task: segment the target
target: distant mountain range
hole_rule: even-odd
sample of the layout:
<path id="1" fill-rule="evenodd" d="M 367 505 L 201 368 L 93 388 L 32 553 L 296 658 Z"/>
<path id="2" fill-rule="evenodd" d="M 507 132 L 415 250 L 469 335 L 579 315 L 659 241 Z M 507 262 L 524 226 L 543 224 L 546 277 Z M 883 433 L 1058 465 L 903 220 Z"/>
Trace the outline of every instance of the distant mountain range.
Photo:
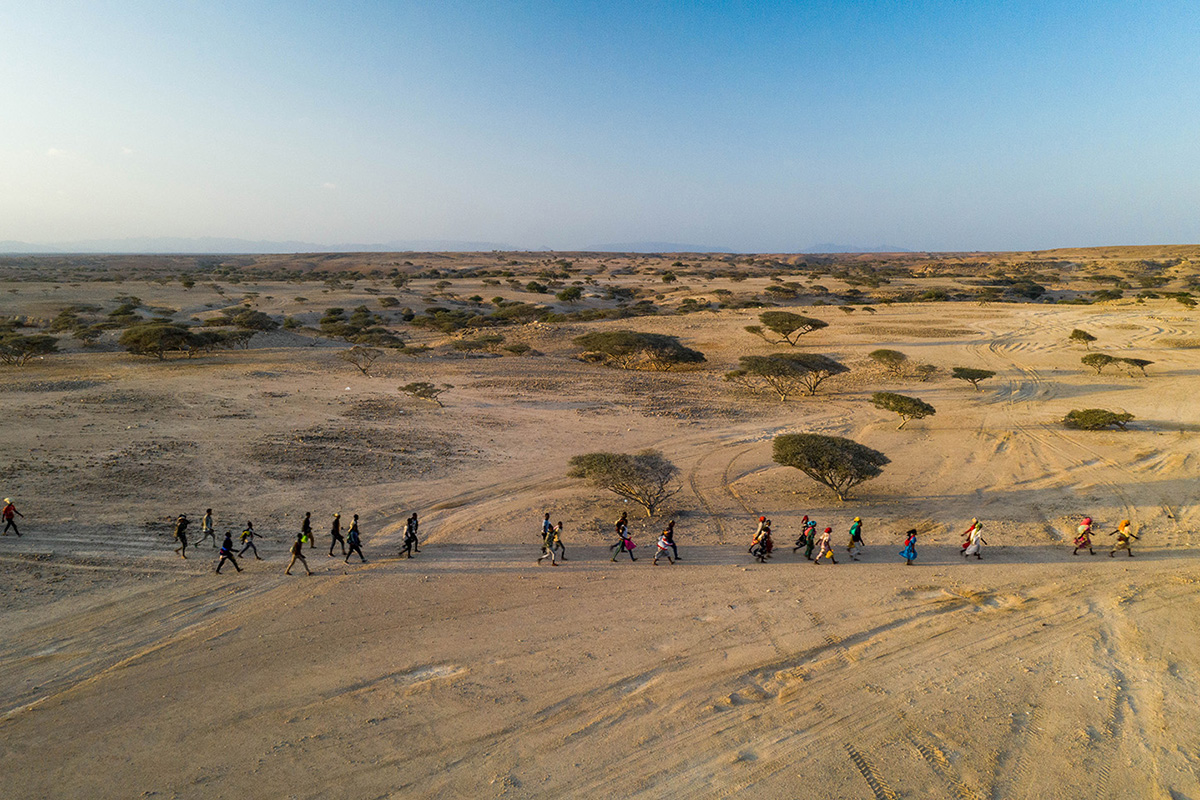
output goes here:
<path id="1" fill-rule="evenodd" d="M 520 248 L 507 243 L 460 240 L 398 240 L 379 243 L 349 243 L 333 244 L 298 241 L 275 241 L 212 237 L 187 238 L 173 237 L 137 237 L 117 239 L 99 239 L 49 243 L 33 243 L 18 241 L 0 241 L 0 253 L 5 254 L 199 254 L 279 254 L 302 253 L 393 252 L 438 252 L 547 251 L 551 248 Z M 600 244 L 563 251 L 570 252 L 693 253 L 719 253 L 726 254 L 749 252 L 705 245 L 653 241 Z M 848 253 L 913 252 L 906 249 L 888 245 L 864 246 L 822 243 L 794 252 L 809 253 Z"/>
<path id="2" fill-rule="evenodd" d="M 657 253 L 732 253 L 739 252 L 728 248 L 665 242 L 632 242 L 595 245 L 579 248 L 579 252 L 608 252 Z"/>
<path id="3" fill-rule="evenodd" d="M 434 240 L 405 240 L 380 243 L 356 243 L 330 244 L 296 241 L 270 241 L 212 237 L 189 238 L 167 237 L 139 237 L 137 238 L 85 240 L 44 244 L 15 241 L 0 241 L 0 253 L 13 254 L 56 254 L 79 253 L 140 254 L 254 254 L 354 252 L 446 252 L 511 251 L 517 249 L 508 244 L 482 241 Z"/>
<path id="4" fill-rule="evenodd" d="M 889 245 L 865 246 L 830 243 L 820 243 L 805 249 L 801 252 L 814 254 L 823 253 L 906 253 L 915 251 Z"/>

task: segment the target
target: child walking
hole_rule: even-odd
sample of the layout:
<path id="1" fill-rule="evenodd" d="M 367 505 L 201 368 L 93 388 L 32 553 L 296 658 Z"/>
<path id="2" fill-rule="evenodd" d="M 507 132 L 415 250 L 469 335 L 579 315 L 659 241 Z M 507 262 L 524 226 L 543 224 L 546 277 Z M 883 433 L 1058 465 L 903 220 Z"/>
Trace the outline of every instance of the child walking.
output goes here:
<path id="1" fill-rule="evenodd" d="M 350 556 L 357 552 L 363 564 L 366 562 L 361 546 L 360 534 L 358 526 L 358 516 L 356 513 L 353 517 L 352 524 L 347 534 L 346 542 L 349 550 L 344 560 L 347 564 Z"/>
<path id="2" fill-rule="evenodd" d="M 657 544 L 657 549 L 651 564 L 657 566 L 660 555 L 666 557 L 669 563 L 673 565 L 675 562 L 668 550 L 673 546 L 668 537 L 668 530 L 664 529 L 659 538 Z"/>
<path id="3" fill-rule="evenodd" d="M 186 551 L 188 544 L 186 530 L 189 524 L 186 514 L 180 514 L 176 522 L 174 534 L 174 538 L 180 542 L 180 546 L 173 551 L 179 553 L 186 561 Z"/>
<path id="4" fill-rule="evenodd" d="M 858 561 L 858 554 L 865 549 L 865 544 L 863 540 L 861 531 L 862 527 L 861 518 L 856 516 L 853 521 L 849 530 L 850 540 L 847 549 L 851 556 L 852 560 Z"/>

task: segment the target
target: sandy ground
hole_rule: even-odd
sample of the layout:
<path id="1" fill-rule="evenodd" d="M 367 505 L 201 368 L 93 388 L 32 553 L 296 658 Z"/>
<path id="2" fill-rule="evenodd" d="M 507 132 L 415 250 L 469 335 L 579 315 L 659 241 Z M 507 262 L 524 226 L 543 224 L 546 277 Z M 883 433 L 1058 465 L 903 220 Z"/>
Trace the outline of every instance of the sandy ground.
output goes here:
<path id="1" fill-rule="evenodd" d="M 6 797 L 512 797 L 543 796 L 904 798 L 1149 797 L 1200 799 L 1198 584 L 1196 391 L 1197 317 L 1161 302 L 1087 307 L 949 304 L 900 306 L 838 318 L 803 344 L 853 367 L 817 397 L 780 401 L 743 394 L 720 379 L 740 355 L 774 349 L 741 331 L 752 311 L 520 329 L 542 356 L 465 359 L 392 356 L 365 378 L 324 347 L 265 346 L 205 359 L 153 361 L 117 353 L 65 354 L 4 375 L 4 492 L 18 501 L 24 538 L 0 538 L 0 692 L 4 698 L 0 776 Z M 609 562 L 605 545 L 622 502 L 563 475 L 572 454 L 658 447 L 681 468 L 679 492 L 660 518 L 630 517 L 643 555 L 666 516 L 677 519 L 681 563 Z M 771 462 L 771 437 L 796 430 L 844 435 L 887 453 L 893 463 L 845 504 L 799 473 Z M 672 333 L 709 355 L 706 369 L 681 374 L 622 373 L 572 360 L 571 335 L 607 326 Z M 211 505 L 220 531 L 254 519 L 265 560 L 215 577 L 209 545 L 185 562 L 171 553 L 171 520 L 182 510 L 197 519 Z M 840 552 L 851 517 L 863 516 L 868 549 L 861 562 L 813 567 L 787 547 L 805 513 L 834 528 Z M 889 379 L 865 358 L 876 347 L 900 349 L 914 361 L 996 370 L 978 393 L 962 381 Z M 1154 360 L 1147 377 L 1084 369 L 1065 335 L 1078 326 L 1097 334 L 1102 351 Z M 332 512 L 362 515 L 367 565 L 325 555 Z M 938 412 L 905 428 L 867 402 L 881 388 L 920 396 Z M 1084 406 L 1133 412 L 1128 432 L 1069 432 L 1057 420 Z M 288 541 L 311 509 L 319 541 L 309 560 L 317 575 L 282 575 Z M 569 560 L 557 568 L 535 565 L 542 511 L 564 521 Z M 758 513 L 774 518 L 779 557 L 755 565 L 744 552 Z M 1134 558 L 1107 556 L 1107 532 L 1129 517 L 1142 535 Z M 454 384 L 442 408 L 400 395 L 395 387 L 418 379 Z M 984 561 L 964 563 L 955 543 L 973 515 L 985 522 Z M 1084 513 L 1097 519 L 1097 555 L 1071 557 L 1071 528 Z M 417 560 L 396 559 L 404 518 L 419 511 L 425 540 Z M 921 530 L 919 563 L 908 568 L 896 554 L 905 528 Z"/>

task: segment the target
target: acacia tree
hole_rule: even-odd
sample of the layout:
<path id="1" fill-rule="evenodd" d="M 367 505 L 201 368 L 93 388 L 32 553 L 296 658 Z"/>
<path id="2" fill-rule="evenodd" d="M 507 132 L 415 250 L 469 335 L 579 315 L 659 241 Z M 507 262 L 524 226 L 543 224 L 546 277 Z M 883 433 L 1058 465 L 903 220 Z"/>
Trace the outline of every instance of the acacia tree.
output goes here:
<path id="1" fill-rule="evenodd" d="M 1096 340 L 1097 337 L 1087 332 L 1080 329 L 1073 329 L 1067 338 L 1071 341 L 1085 344 L 1085 349 L 1090 349 L 1090 343 Z"/>
<path id="2" fill-rule="evenodd" d="M 1135 358 L 1121 358 L 1120 361 L 1125 364 L 1132 367 L 1138 368 L 1144 377 L 1146 375 L 1145 368 L 1154 363 L 1153 361 Z"/>
<path id="3" fill-rule="evenodd" d="M 55 337 L 43 334 L 31 335 L 24 335 L 13 333 L 8 333 L 0 337 L 0 362 L 10 365 L 23 366 L 33 358 L 57 352 L 57 341 Z"/>
<path id="4" fill-rule="evenodd" d="M 777 393 L 782 401 L 802 390 L 810 396 L 815 395 L 818 388 L 828 377 L 850 371 L 842 363 L 822 355 L 802 353 L 777 353 L 765 356 L 744 356 L 739 359 L 740 368 L 725 374 L 725 380 L 741 384 L 750 388 L 758 388 L 763 383 Z"/>
<path id="5" fill-rule="evenodd" d="M 567 477 L 586 479 L 593 484 L 639 504 L 645 509 L 647 516 L 652 516 L 661 504 L 679 491 L 679 487 L 672 484 L 679 471 L 659 450 L 647 449 L 632 455 L 623 453 L 595 452 L 571 457 Z"/>
<path id="6" fill-rule="evenodd" d="M 964 367 L 954 367 L 952 370 L 952 378 L 964 380 L 972 384 L 976 391 L 980 391 L 978 386 L 979 382 L 993 377 L 996 373 L 993 371 L 988 370 Z"/>
<path id="7" fill-rule="evenodd" d="M 439 398 L 439 395 L 454 387 L 450 384 L 442 384 L 440 387 L 430 382 L 413 382 L 400 387 L 400 390 L 416 398 L 420 399 L 431 400 L 441 407 L 445 407 Z"/>
<path id="8" fill-rule="evenodd" d="M 868 354 L 868 357 L 880 365 L 892 375 L 899 377 L 903 375 L 908 358 L 905 354 L 899 351 L 887 349 L 878 349 Z"/>
<path id="9" fill-rule="evenodd" d="M 200 344 L 200 338 L 185 326 L 171 323 L 152 322 L 129 327 L 122 334 L 118 343 L 125 347 L 129 353 L 151 356 L 164 360 L 166 352 L 179 351 L 190 351 Z"/>
<path id="10" fill-rule="evenodd" d="M 853 487 L 867 480 L 877 477 L 890 461 L 884 454 L 846 438 L 814 434 L 785 434 L 774 438 L 773 445 L 773 459 L 776 463 L 798 469 L 814 480 L 832 489 L 840 500 L 844 501 Z"/>
<path id="11" fill-rule="evenodd" d="M 1126 430 L 1126 424 L 1133 419 L 1133 415 L 1129 413 L 1121 413 L 1100 409 L 1083 409 L 1070 411 L 1063 419 L 1063 424 L 1069 428 L 1087 430 L 1100 430 L 1114 425 L 1122 430 Z"/>
<path id="12" fill-rule="evenodd" d="M 1081 362 L 1085 365 L 1095 369 L 1098 375 L 1102 373 L 1103 368 L 1119 360 L 1104 353 L 1092 353 L 1081 358 Z"/>
<path id="13" fill-rule="evenodd" d="M 875 392 L 872 397 L 872 404 L 880 409 L 897 413 L 902 421 L 898 428 L 902 429 L 910 419 L 922 419 L 936 413 L 935 407 L 919 399 L 890 392 Z"/>
<path id="14" fill-rule="evenodd" d="M 625 369 L 638 369 L 669 370 L 680 365 L 700 363 L 706 360 L 704 354 L 681 344 L 676 337 L 671 335 L 619 330 L 591 332 L 575 338 L 574 342 L 586 350 L 579 358 Z"/>
<path id="15" fill-rule="evenodd" d="M 369 372 L 374 362 L 383 355 L 383 351 L 378 349 L 359 345 L 356 345 L 348 349 L 339 351 L 338 358 L 352 364 L 362 372 L 365 376 L 369 376 Z"/>
<path id="16" fill-rule="evenodd" d="M 786 343 L 794 347 L 802 335 L 827 327 L 829 323 L 790 312 L 776 311 L 769 311 L 759 315 L 761 325 L 747 326 L 746 331 L 759 336 L 770 343 Z M 767 330 L 781 337 L 775 340 L 767 335 Z"/>

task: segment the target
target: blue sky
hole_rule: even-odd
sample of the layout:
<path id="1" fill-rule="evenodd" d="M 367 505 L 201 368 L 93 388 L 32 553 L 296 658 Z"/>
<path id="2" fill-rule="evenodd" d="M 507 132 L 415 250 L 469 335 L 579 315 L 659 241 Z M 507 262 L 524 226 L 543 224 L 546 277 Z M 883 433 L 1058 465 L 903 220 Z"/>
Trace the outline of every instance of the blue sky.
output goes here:
<path id="1" fill-rule="evenodd" d="M 423 239 L 478 240 L 563 250 L 610 242 L 671 241 L 751 251 L 795 251 L 819 242 L 942 250 L 1200 242 L 1200 6 L 1192 2 L 453 2 L 0 2 L 0 239 L 39 242 L 144 236 L 211 236 L 335 243 Z"/>

